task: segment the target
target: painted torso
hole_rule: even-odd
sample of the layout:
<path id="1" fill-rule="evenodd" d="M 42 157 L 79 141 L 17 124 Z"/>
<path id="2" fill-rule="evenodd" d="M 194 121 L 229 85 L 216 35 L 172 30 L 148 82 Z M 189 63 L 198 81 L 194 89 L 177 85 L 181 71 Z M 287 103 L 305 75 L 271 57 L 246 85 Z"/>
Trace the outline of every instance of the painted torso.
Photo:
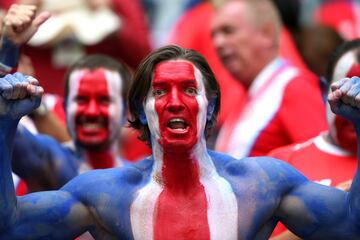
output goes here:
<path id="1" fill-rule="evenodd" d="M 281 171 L 269 180 L 270 171 L 276 171 L 273 160 L 256 158 L 260 161 L 237 160 L 217 153 L 209 153 L 214 165 L 214 178 L 201 180 L 206 193 L 207 203 L 207 218 L 210 237 L 203 239 L 266 239 L 269 235 L 266 229 L 271 229 L 274 221 L 271 217 L 278 205 L 280 197 L 288 190 L 291 184 L 281 183 Z M 92 208 L 97 209 L 94 213 L 101 225 L 97 226 L 95 239 L 160 239 L 153 236 L 155 230 L 153 220 L 155 203 L 158 198 L 161 187 L 152 177 L 153 162 L 150 158 L 136 164 L 119 169 L 97 170 L 83 175 L 63 188 L 78 197 L 80 201 L 85 202 Z M 169 214 L 175 212 L 178 205 L 169 206 Z M 281 162 L 275 162 L 275 166 L 283 167 Z M 298 180 L 295 176 L 294 181 L 303 181 L 299 174 Z M 161 228 L 173 228 L 172 224 Z M 269 181 L 274 181 L 274 184 L 269 184 Z M 167 239 L 172 239 L 169 235 Z"/>

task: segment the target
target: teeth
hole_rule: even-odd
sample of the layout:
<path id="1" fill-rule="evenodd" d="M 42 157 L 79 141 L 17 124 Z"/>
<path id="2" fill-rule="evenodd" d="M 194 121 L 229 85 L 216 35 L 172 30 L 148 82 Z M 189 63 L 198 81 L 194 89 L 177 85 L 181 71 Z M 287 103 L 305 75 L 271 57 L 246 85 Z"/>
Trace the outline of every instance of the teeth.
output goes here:
<path id="1" fill-rule="evenodd" d="M 172 119 L 171 118 L 170 123 L 179 122 L 180 122 L 184 123 L 185 121 L 184 120 L 179 118 L 174 118 L 176 119 Z"/>
<path id="2" fill-rule="evenodd" d="M 85 123 L 87 124 L 83 124 L 83 128 L 87 130 L 96 130 L 102 128 L 102 125 L 97 123 Z"/>
<path id="3" fill-rule="evenodd" d="M 173 118 L 175 119 L 171 119 L 168 124 L 168 127 L 175 130 L 181 130 L 186 129 L 187 125 L 185 121 L 183 119 L 177 118 Z"/>

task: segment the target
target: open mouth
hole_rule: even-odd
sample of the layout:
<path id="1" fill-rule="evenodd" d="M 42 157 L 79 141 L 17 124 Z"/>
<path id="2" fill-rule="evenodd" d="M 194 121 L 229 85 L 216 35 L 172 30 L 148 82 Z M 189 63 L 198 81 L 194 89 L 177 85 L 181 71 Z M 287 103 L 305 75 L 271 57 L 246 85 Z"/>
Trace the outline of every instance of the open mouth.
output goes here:
<path id="1" fill-rule="evenodd" d="M 103 124 L 97 123 L 83 123 L 82 126 L 83 129 L 87 131 L 91 131 L 98 130 L 104 128 Z"/>
<path id="2" fill-rule="evenodd" d="M 174 132 L 182 133 L 187 131 L 189 127 L 188 125 L 183 119 L 179 118 L 173 118 L 175 119 L 171 119 L 167 124 L 167 128 Z"/>

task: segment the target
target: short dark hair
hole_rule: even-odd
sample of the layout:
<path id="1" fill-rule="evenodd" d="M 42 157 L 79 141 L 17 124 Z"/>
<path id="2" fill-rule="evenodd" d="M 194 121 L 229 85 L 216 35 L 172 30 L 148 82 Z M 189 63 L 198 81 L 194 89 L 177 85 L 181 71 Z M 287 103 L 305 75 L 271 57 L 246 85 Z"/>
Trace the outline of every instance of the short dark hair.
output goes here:
<path id="1" fill-rule="evenodd" d="M 354 40 L 345 42 L 337 47 L 332 54 L 329 60 L 327 67 L 326 74 L 326 78 L 328 83 L 331 83 L 336 65 L 339 60 L 345 53 L 349 51 L 357 48 L 360 49 L 360 39 L 356 39 Z M 357 62 L 360 63 L 360 51 L 359 51 L 356 56 L 357 58 Z"/>
<path id="2" fill-rule="evenodd" d="M 200 54 L 193 50 L 185 49 L 175 45 L 168 45 L 170 46 L 165 46 L 158 49 L 149 54 L 140 64 L 135 73 L 131 88 L 130 89 L 128 97 L 130 120 L 129 118 L 130 127 L 139 130 L 140 134 L 139 139 L 150 143 L 150 132 L 147 124 L 143 124 L 140 120 L 140 115 L 143 114 L 143 103 L 145 100 L 149 90 L 151 87 L 152 78 L 154 69 L 157 64 L 163 61 L 182 59 L 190 62 L 195 65 L 197 69 L 199 69 L 204 79 L 204 82 L 206 94 L 209 104 L 213 104 L 214 108 L 211 119 L 206 121 L 205 136 L 208 136 L 209 132 L 215 124 L 220 107 L 220 92 L 218 83 L 211 69 L 205 59 Z"/>
<path id="3" fill-rule="evenodd" d="M 131 81 L 131 73 L 130 69 L 126 64 L 106 55 L 98 54 L 91 54 L 93 55 L 88 55 L 80 59 L 68 68 L 65 74 L 64 89 L 64 108 L 66 111 L 67 100 L 69 92 L 69 80 L 71 73 L 75 71 L 75 70 L 84 69 L 94 70 L 98 68 L 102 68 L 118 72 L 121 77 L 122 85 L 121 93 L 124 103 L 125 110 L 127 105 L 126 103 L 127 95 Z"/>

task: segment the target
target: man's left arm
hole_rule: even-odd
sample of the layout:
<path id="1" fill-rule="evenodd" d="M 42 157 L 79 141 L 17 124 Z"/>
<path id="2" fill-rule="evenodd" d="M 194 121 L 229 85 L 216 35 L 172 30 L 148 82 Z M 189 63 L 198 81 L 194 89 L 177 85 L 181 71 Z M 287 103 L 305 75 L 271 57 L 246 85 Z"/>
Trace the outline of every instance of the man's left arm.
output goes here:
<path id="1" fill-rule="evenodd" d="M 306 181 L 293 187 L 293 189 L 282 198 L 280 205 L 276 214 L 283 223 L 292 231 L 303 238 L 310 239 L 360 239 L 360 174 L 358 169 L 356 173 L 351 187 L 348 193 L 337 189 L 324 186 L 314 183 Z M 330 93 L 328 99 L 333 112 L 349 120 L 353 123 L 357 135 L 358 143 L 360 147 L 360 77 L 354 77 L 350 79 L 344 79 L 332 85 L 332 93 Z M 358 161 L 360 156 L 358 153 Z"/>

